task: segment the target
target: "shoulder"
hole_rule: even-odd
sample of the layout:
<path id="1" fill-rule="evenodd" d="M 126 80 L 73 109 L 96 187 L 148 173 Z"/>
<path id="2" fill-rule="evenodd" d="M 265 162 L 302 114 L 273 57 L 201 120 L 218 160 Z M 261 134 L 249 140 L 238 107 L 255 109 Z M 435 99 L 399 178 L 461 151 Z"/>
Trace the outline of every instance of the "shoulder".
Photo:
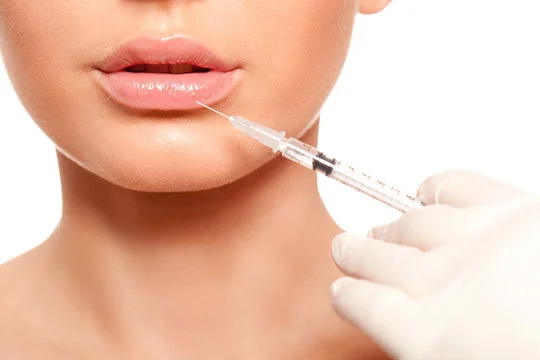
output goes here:
<path id="1" fill-rule="evenodd" d="M 20 295 L 20 282 L 16 272 L 17 264 L 17 258 L 6 263 L 0 264 L 0 348 L 6 349 L 13 340 L 14 334 L 18 326 L 18 315 L 22 310 L 18 304 Z"/>
<path id="2" fill-rule="evenodd" d="M 21 256 L 0 265 L 0 320 L 4 320 L 7 318 L 12 316 L 18 308 L 18 302 L 22 287 L 24 287 L 25 279 L 25 273 L 24 268 L 21 268 L 20 264 L 21 260 Z M 0 330 L 3 329 L 2 325 L 7 323 L 4 321 L 0 321 Z"/>
<path id="3" fill-rule="evenodd" d="M 40 359 L 70 360 L 83 358 L 82 353 L 75 352 L 70 343 L 65 341 L 67 335 L 73 334 L 72 326 L 67 333 L 64 327 L 58 326 L 64 313 L 62 306 L 58 305 L 58 301 L 62 298 L 55 287 L 58 279 L 51 267 L 52 260 L 47 255 L 46 247 L 39 246 L 6 263 L 0 265 L 0 360 L 25 359 L 35 359 L 38 353 Z"/>
<path id="4" fill-rule="evenodd" d="M 31 259 L 33 254 L 27 253 L 0 265 L 0 350 L 0 360 L 16 358 L 20 358 L 24 355 L 23 351 L 29 351 L 30 337 L 33 328 L 32 324 L 35 323 L 33 317 L 35 307 L 39 300 L 39 295 L 32 291 L 34 280 L 32 274 L 33 271 Z"/>

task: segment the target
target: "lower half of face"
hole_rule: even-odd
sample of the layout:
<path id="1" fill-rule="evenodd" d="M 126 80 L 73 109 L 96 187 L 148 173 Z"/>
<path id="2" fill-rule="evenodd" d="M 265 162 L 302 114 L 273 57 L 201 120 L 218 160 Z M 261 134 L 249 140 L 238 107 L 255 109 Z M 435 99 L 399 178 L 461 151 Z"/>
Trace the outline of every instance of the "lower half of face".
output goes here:
<path id="1" fill-rule="evenodd" d="M 271 152 L 231 127 L 227 120 L 187 102 L 193 100 L 210 101 L 212 106 L 227 114 L 240 115 L 293 136 L 301 135 L 317 116 L 341 70 L 348 48 L 358 0 L 281 0 L 265 1 L 243 0 L 210 0 L 197 2 L 44 0 L 38 6 L 31 0 L 0 0 L 0 42 L 3 59 L 16 91 L 27 110 L 41 128 L 65 155 L 87 170 L 117 185 L 140 191 L 196 191 L 220 186 L 234 181 L 260 167 L 272 157 Z M 193 63 L 185 65 L 200 56 L 201 48 L 209 50 L 222 66 L 228 83 L 208 86 L 202 94 L 197 87 L 187 95 L 164 97 L 159 93 L 122 88 L 117 80 L 124 75 L 129 83 L 158 76 L 157 84 L 176 82 L 187 74 L 171 74 L 174 65 L 181 66 L 181 71 L 194 71 Z M 137 41 L 150 38 L 191 38 L 186 44 L 183 40 L 171 42 L 171 54 L 156 42 Z M 126 58 L 133 63 L 137 58 L 140 63 L 113 73 L 111 68 Z M 158 47 L 154 60 L 164 58 L 171 67 L 165 68 L 151 64 L 154 46 Z M 118 55 L 105 72 L 103 66 L 112 54 Z M 131 49 L 116 52 L 126 41 L 131 43 Z"/>

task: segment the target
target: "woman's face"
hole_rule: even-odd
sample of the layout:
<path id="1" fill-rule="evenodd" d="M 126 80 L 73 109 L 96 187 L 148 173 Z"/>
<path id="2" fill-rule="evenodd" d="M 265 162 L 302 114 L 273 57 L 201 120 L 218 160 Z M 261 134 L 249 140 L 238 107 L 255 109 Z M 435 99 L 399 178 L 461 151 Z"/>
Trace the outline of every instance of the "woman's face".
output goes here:
<path id="1" fill-rule="evenodd" d="M 271 152 L 231 127 L 227 120 L 195 105 L 197 99 L 205 100 L 221 111 L 231 115 L 237 114 L 295 136 L 301 135 L 312 123 L 336 81 L 347 53 L 355 15 L 359 7 L 358 0 L 195 0 L 177 1 L 91 0 L 0 0 L 0 48 L 6 68 L 24 106 L 39 126 L 55 143 L 61 152 L 87 170 L 113 183 L 130 189 L 146 191 L 190 191 L 212 188 L 234 181 L 261 166 L 271 158 Z M 180 66 L 177 72 L 194 72 L 194 67 L 180 65 L 180 62 L 208 61 L 208 54 L 200 46 L 215 54 L 221 66 L 210 61 L 208 67 L 220 67 L 218 77 L 209 73 L 185 74 L 147 74 L 132 71 L 156 73 L 173 71 L 153 63 L 161 61 Z M 129 69 L 115 69 L 107 60 L 114 53 L 126 61 L 145 63 Z M 115 51 L 129 40 L 133 47 L 120 55 Z M 170 95 L 179 80 L 184 86 L 180 95 Z M 156 43 L 140 40 L 141 36 L 165 40 Z M 152 48 L 160 48 L 158 58 L 152 60 Z M 146 55 L 137 53 L 143 47 Z"/>

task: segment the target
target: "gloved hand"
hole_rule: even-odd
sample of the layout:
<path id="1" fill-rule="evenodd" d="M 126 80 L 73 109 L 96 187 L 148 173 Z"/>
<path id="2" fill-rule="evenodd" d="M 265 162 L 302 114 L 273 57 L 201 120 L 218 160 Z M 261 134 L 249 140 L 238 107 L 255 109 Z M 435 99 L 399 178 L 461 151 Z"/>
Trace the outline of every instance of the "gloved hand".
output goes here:
<path id="1" fill-rule="evenodd" d="M 479 360 L 540 359 L 540 202 L 534 196 L 480 175 L 466 172 L 448 172 L 428 178 L 419 189 L 419 197 L 429 205 L 424 209 L 411 211 L 395 222 L 372 230 L 367 238 L 343 233 L 333 241 L 333 254 L 335 262 L 348 277 L 337 280 L 332 287 L 333 306 L 340 315 L 362 329 L 393 357 L 410 360 Z M 434 205 L 436 193 L 439 205 Z"/>

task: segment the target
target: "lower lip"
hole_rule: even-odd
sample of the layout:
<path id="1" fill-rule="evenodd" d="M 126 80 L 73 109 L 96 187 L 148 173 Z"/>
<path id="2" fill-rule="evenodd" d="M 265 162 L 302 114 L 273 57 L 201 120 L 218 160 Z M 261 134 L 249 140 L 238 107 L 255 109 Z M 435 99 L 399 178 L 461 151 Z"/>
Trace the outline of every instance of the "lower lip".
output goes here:
<path id="1" fill-rule="evenodd" d="M 161 110 L 186 110 L 200 108 L 196 101 L 210 105 L 226 98 L 232 91 L 239 79 L 240 69 L 225 72 L 212 71 L 204 73 L 170 74 L 150 73 L 119 72 L 111 73 L 98 72 L 98 82 L 111 97 L 114 101 L 131 108 Z"/>

